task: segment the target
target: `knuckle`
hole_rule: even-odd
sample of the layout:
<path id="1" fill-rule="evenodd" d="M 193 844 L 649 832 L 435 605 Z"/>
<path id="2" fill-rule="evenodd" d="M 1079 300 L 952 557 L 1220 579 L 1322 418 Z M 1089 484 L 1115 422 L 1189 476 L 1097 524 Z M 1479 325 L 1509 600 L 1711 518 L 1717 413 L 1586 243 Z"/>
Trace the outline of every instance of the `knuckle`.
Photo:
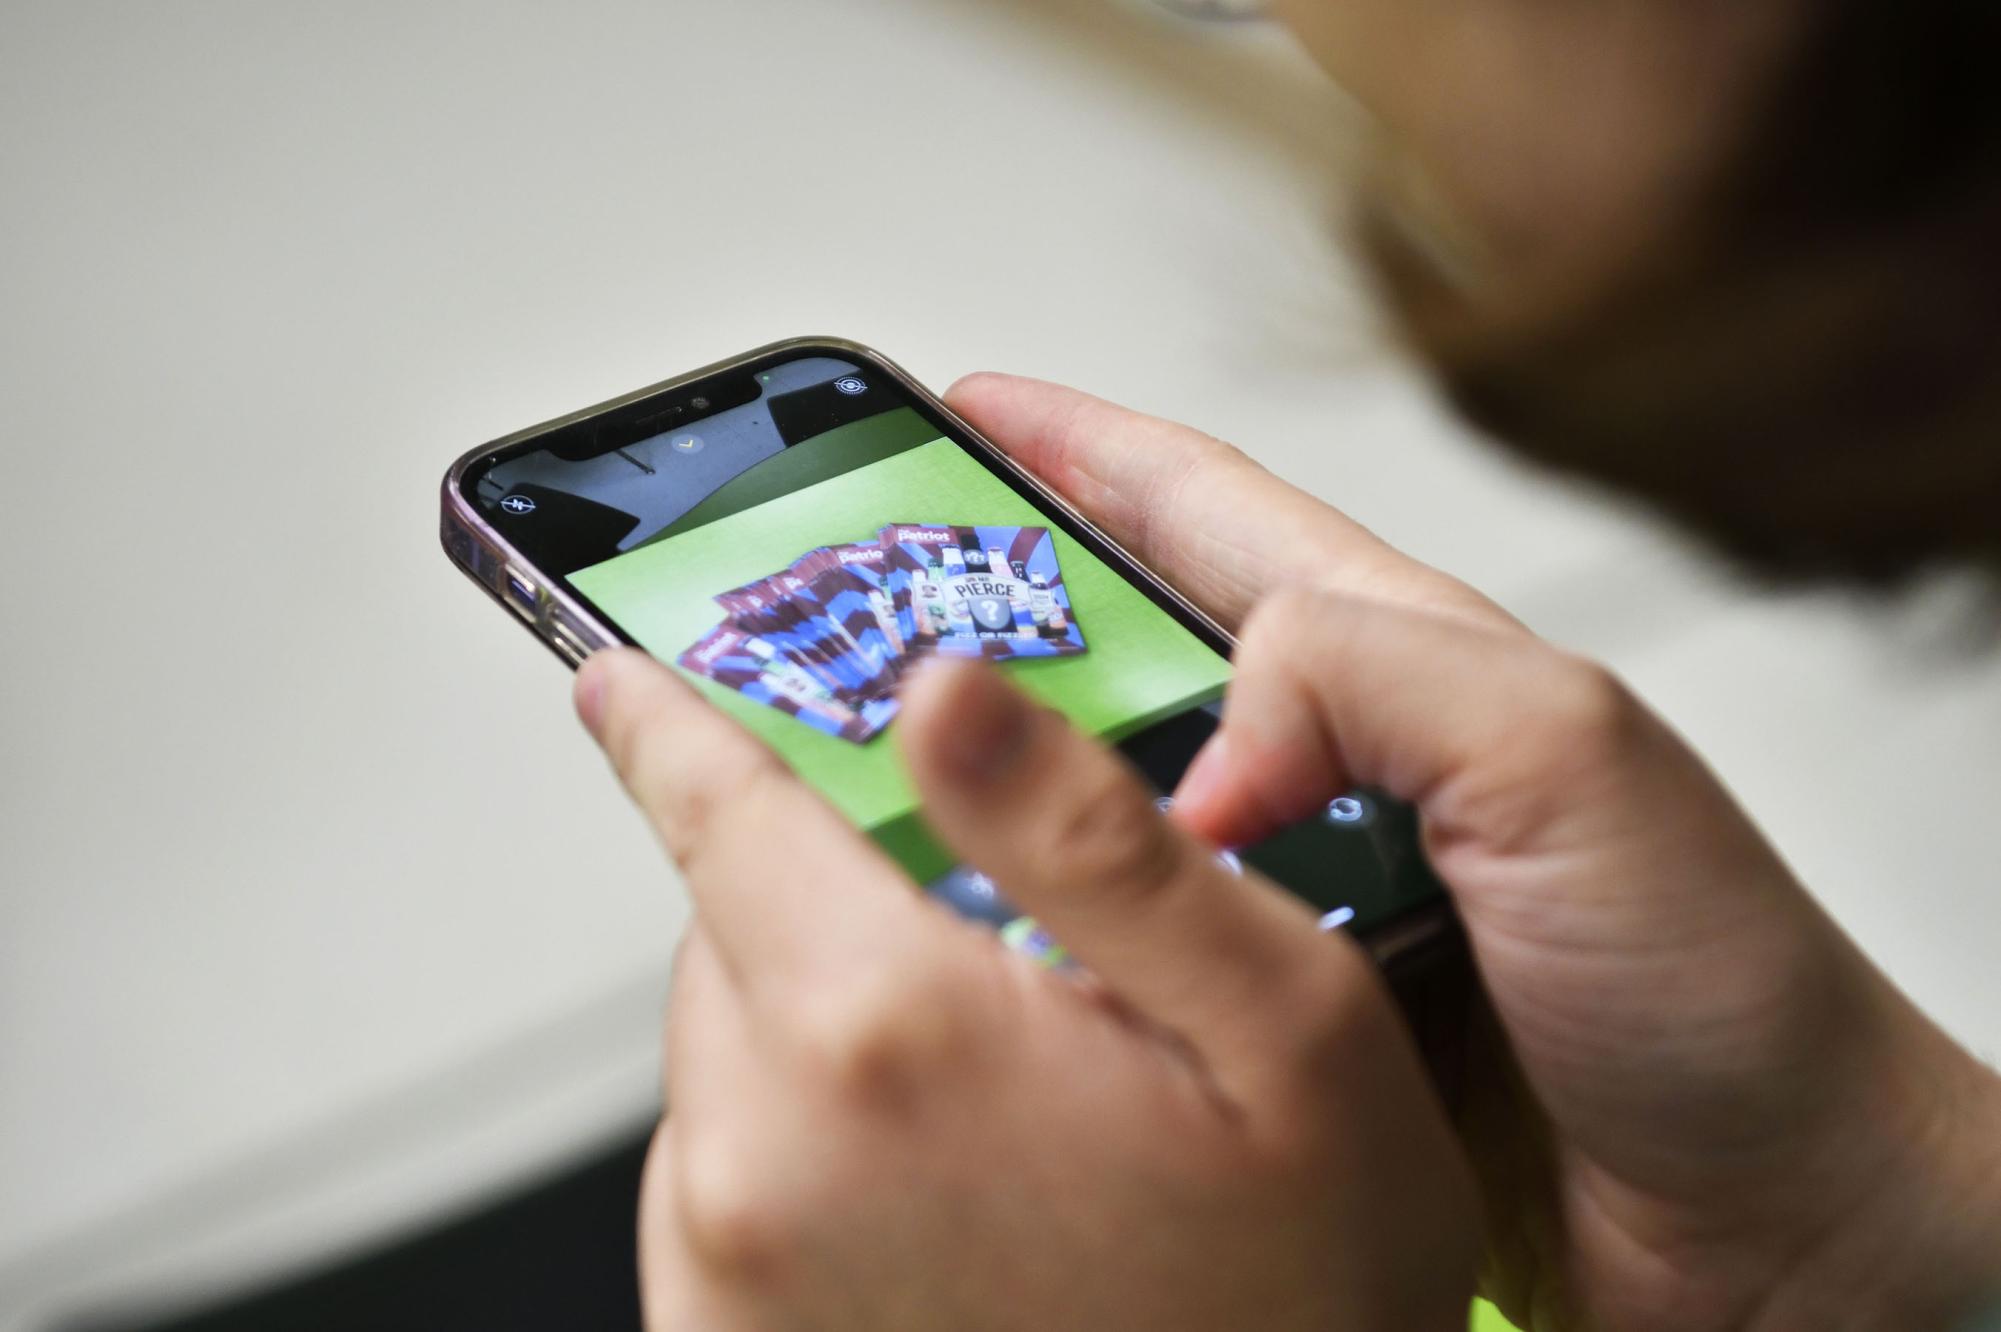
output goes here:
<path id="1" fill-rule="evenodd" d="M 1269 471 L 1239 445 L 1220 437 L 1205 436 L 1207 447 L 1206 462 L 1212 466 L 1233 468 L 1261 473 Z"/>
<path id="2" fill-rule="evenodd" d="M 1147 476 L 1137 497 L 1137 514 L 1142 540 L 1147 545 L 1172 540 L 1177 527 L 1175 519 L 1192 482 L 1209 467 L 1225 464 L 1234 450 L 1204 437 L 1204 443 L 1186 444 L 1169 454 L 1165 464 Z"/>
<path id="3" fill-rule="evenodd" d="M 798 1024 L 800 1040 L 822 1089 L 847 1106 L 880 1111 L 905 1111 L 941 1068 L 967 1047 L 959 1005 L 923 972 L 908 972 L 859 986 L 843 1000 L 816 1005 Z"/>
<path id="4" fill-rule="evenodd" d="M 754 1152 L 725 1138 L 707 1134 L 683 1144 L 675 1170 L 677 1214 L 688 1251 L 714 1276 L 737 1283 L 769 1285 L 781 1274 L 789 1254 L 795 1252 L 795 1220 L 786 1201 L 788 1191 L 774 1186 L 771 1174 Z"/>
<path id="5" fill-rule="evenodd" d="M 1051 414 L 1047 436 L 1052 471 L 1062 475 L 1076 466 L 1106 422 L 1098 413 L 1111 410 L 1109 406 L 1082 394 L 1075 394 Z"/>
<path id="6" fill-rule="evenodd" d="M 1593 762 L 1617 755 L 1631 744 L 1644 713 L 1636 698 L 1612 671 L 1596 662 L 1560 653 L 1542 691 L 1542 730 L 1560 758 Z"/>
<path id="7" fill-rule="evenodd" d="M 1541 845 L 1565 813 L 1596 808 L 1607 798 L 1616 796 L 1632 776 L 1645 770 L 1652 717 L 1610 669 L 1537 642 L 1506 669 L 1510 680 L 1502 692 L 1510 708 L 1492 733 L 1500 742 L 1483 755 L 1480 779 L 1466 784 L 1452 822 L 1463 830 L 1480 829 L 1479 838 L 1492 854 Z"/>
<path id="8" fill-rule="evenodd" d="M 1182 865 L 1182 851 L 1169 824 L 1135 787 L 1127 774 L 1108 761 L 1081 775 L 1065 790 L 1063 806 L 1048 836 L 1040 840 L 1041 878 L 1073 882 L 1080 893 L 1089 893 L 1108 906 L 1137 903 L 1167 885 Z"/>
<path id="9" fill-rule="evenodd" d="M 1313 623 L 1323 614 L 1326 594 L 1294 584 L 1276 589 L 1260 601 L 1248 618 L 1241 636 L 1240 658 L 1246 662 L 1285 658 L 1285 647 L 1295 636 L 1299 626 Z"/>

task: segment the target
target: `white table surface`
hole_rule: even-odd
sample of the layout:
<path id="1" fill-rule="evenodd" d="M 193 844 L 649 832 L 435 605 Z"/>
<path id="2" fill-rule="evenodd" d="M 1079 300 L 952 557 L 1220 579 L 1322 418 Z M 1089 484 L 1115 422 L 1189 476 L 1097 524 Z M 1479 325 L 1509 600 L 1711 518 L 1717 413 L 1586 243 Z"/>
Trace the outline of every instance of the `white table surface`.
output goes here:
<path id="1" fill-rule="evenodd" d="M 663 0 L 545 5 L 397 0 L 335 6 L 15 0 L 0 13 L 0 550 L 8 572 L 0 702 L 0 1325 L 31 1326 L 55 1309 L 204 1289 L 348 1246 L 517 1180 L 650 1113 L 657 1083 L 657 1017 L 685 899 L 569 714 L 565 675 L 445 564 L 434 538 L 437 477 L 469 445 L 780 335 L 835 332 L 874 343 L 936 385 L 980 366 L 1055 376 L 1214 430 L 1573 644 L 1607 656 L 1703 746 L 1845 923 L 1950 1030 L 1992 1055 L 2001 1045 L 1990 958 L 2001 931 L 1990 808 L 2001 777 L 2001 659 L 1953 657 L 1918 621 L 1823 597 L 1774 602 L 1736 591 L 1639 516 L 1517 470 L 1457 430 L 1382 345 L 1334 234 L 1353 113 L 1277 33 L 1181 24 L 1112 0 Z"/>

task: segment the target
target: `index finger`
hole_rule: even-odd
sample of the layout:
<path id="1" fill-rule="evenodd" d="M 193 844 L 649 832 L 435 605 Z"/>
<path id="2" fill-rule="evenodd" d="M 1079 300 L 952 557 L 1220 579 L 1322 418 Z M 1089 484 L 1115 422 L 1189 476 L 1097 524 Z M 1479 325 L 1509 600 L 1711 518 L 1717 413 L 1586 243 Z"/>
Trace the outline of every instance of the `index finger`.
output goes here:
<path id="1" fill-rule="evenodd" d="M 860 955 L 919 956 L 938 947 L 935 922 L 903 872 L 769 750 L 656 660 L 634 648 L 595 652 L 577 674 L 577 709 L 682 873 L 706 932 L 727 971 L 747 995 L 806 984 Z"/>
<path id="2" fill-rule="evenodd" d="M 1020 377 L 981 372 L 959 380 L 945 395 L 949 407 L 1047 483 L 1123 547 L 1164 577 L 1232 633 L 1259 599 L 1283 585 L 1313 585 L 1380 600 L 1513 625 L 1513 619 L 1470 587 L 1399 552 L 1340 511 L 1278 478 L 1240 451 L 1197 430 L 1132 411 L 1072 389 Z"/>

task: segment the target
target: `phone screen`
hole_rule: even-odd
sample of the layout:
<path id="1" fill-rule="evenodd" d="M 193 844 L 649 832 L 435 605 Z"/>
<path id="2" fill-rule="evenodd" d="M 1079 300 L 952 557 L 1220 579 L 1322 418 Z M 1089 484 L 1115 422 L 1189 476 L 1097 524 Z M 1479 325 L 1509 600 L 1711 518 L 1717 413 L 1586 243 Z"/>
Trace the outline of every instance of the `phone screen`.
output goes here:
<path id="1" fill-rule="evenodd" d="M 1015 948 L 1057 962 L 1062 951 L 976 870 L 959 865 L 931 839 L 893 738 L 900 683 L 926 655 L 980 656 L 1081 729 L 1119 746 L 1169 806 L 1169 793 L 1215 724 L 1231 672 L 1226 640 L 1147 580 L 1089 528 L 1070 519 L 882 364 L 804 348 L 526 439 L 465 474 L 463 493 L 511 543 L 627 639 L 675 666 L 712 702 L 765 742 L 943 903 L 998 928 Z M 1256 846 L 1218 851 L 1227 867 L 1255 866 L 1313 904 L 1325 929 L 1368 929 L 1440 898 L 1406 808 L 1361 790 L 1333 801 L 1323 814 Z"/>

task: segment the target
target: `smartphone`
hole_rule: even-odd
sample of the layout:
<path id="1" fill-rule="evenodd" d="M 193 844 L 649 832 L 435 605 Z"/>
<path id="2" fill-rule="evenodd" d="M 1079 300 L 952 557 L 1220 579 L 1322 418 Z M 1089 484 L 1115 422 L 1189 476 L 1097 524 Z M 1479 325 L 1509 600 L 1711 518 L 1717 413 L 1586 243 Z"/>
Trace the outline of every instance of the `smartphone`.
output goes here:
<path id="1" fill-rule="evenodd" d="M 928 834 L 892 738 L 897 684 L 912 663 L 933 652 L 984 656 L 1039 700 L 1124 752 L 1168 808 L 1182 772 L 1217 725 L 1234 642 L 1224 630 L 882 355 L 850 341 L 816 338 L 777 343 L 545 423 L 466 453 L 443 481 L 442 544 L 460 568 L 571 668 L 608 644 L 635 644 L 680 669 L 709 700 L 763 740 L 949 909 L 992 926 L 1008 946 L 1058 966 L 1063 950 L 974 867 L 959 865 Z M 1232 870 L 1256 869 L 1309 903 L 1324 930 L 1354 936 L 1390 974 L 1408 1008 L 1460 949 L 1455 917 L 1423 854 L 1414 811 L 1376 791 L 1356 790 L 1261 844 L 1217 851 Z"/>

